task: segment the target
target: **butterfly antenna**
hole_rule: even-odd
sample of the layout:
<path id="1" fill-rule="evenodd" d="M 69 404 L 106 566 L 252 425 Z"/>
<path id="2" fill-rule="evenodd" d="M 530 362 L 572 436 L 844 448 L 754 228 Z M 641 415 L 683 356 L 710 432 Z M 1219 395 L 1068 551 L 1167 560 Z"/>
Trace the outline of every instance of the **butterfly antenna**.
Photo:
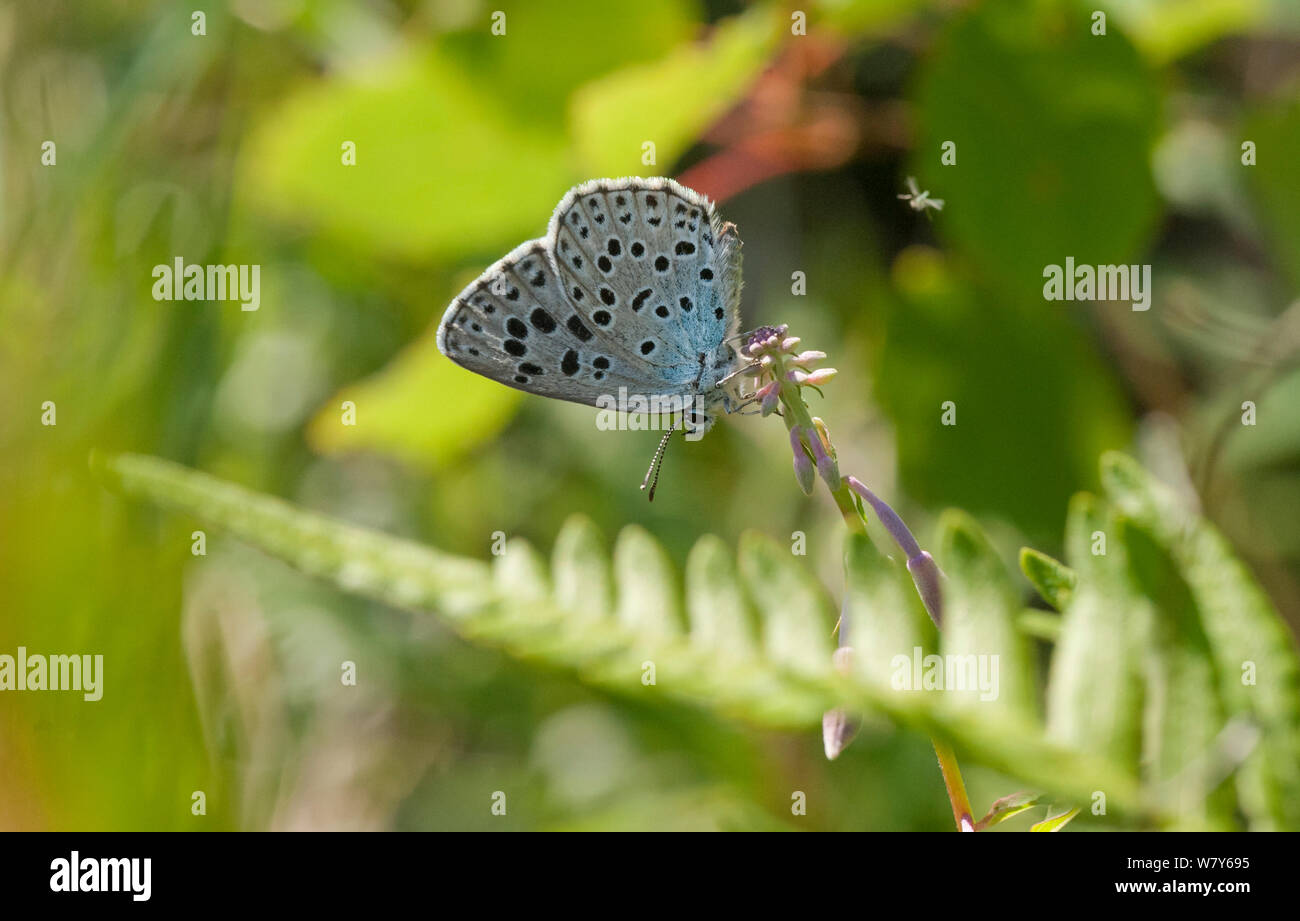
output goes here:
<path id="1" fill-rule="evenodd" d="M 669 429 L 661 439 L 640 488 L 645 490 L 649 484 L 648 502 L 653 500 L 662 467 L 662 461 L 670 438 L 676 428 L 676 421 L 674 421 Z M 653 473 L 653 481 L 650 479 Z"/>

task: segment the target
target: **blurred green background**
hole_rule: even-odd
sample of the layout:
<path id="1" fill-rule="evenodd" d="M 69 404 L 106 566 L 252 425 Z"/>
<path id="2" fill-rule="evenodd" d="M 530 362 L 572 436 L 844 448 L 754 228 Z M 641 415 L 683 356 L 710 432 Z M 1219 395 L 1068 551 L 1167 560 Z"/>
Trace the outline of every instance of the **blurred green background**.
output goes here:
<path id="1" fill-rule="evenodd" d="M 205 558 L 191 556 L 191 522 L 112 495 L 88 475 L 91 450 L 154 453 L 341 518 L 483 559 L 497 530 L 547 549 L 567 515 L 586 513 L 610 536 L 636 522 L 664 541 L 679 566 L 699 534 L 808 533 L 808 560 L 834 597 L 842 585 L 839 519 L 829 501 L 805 499 L 791 481 L 787 436 L 772 420 L 727 419 L 701 442 L 673 448 L 654 505 L 636 488 L 657 436 L 597 431 L 592 410 L 524 395 L 468 374 L 439 357 L 431 334 L 448 301 L 492 260 L 542 231 L 569 186 L 599 176 L 670 175 L 714 198 L 745 239 L 744 326 L 784 322 L 841 371 L 818 409 L 832 427 L 842 464 L 895 504 L 920 534 L 950 504 L 975 513 L 1009 561 L 1022 543 L 1059 555 L 1068 496 L 1096 486 L 1097 456 L 1114 447 L 1132 452 L 1225 532 L 1294 628 L 1300 621 L 1300 174 L 1300 8 L 1283 0 L 1124 0 L 1120 2 L 805 2 L 806 35 L 786 7 L 738 2 L 559 0 L 239 0 L 206 4 L 201 36 L 184 4 L 22 3 L 0 6 L 0 652 L 102 653 L 107 676 L 101 702 L 69 694 L 0 694 L 0 826 L 7 829 L 512 828 L 950 829 L 952 821 L 927 739 L 873 722 L 837 763 L 823 760 L 820 737 L 754 731 L 690 709 L 634 703 L 463 642 L 434 621 L 346 597 L 211 531 Z M 1077 263 L 1153 265 L 1153 306 L 1043 300 L 1042 269 L 1071 255 Z M 175 260 L 261 265 L 261 304 L 154 301 L 152 268 Z M 896 200 L 907 174 L 948 204 L 931 224 Z M 1010 780 L 972 767 L 965 778 L 977 805 L 1011 791 Z M 508 817 L 489 816 L 490 791 L 513 790 Z M 337 663 L 354 659 L 366 680 L 341 688 Z M 809 816 L 790 817 L 790 790 L 808 792 Z M 945 400 L 957 403 L 957 426 L 938 425 Z M 1244 400 L 1257 403 L 1257 426 L 1240 425 Z M 340 424 L 342 401 L 357 404 L 357 425 Z M 1092 35 L 1093 9 L 1107 12 L 1106 35 Z M 207 815 L 191 814 L 194 790 L 207 793 Z M 792 294 L 792 272 L 806 273 L 806 295 Z M 56 164 L 42 165 L 43 142 L 55 141 Z M 42 425 L 44 402 L 56 404 L 57 425 Z"/>

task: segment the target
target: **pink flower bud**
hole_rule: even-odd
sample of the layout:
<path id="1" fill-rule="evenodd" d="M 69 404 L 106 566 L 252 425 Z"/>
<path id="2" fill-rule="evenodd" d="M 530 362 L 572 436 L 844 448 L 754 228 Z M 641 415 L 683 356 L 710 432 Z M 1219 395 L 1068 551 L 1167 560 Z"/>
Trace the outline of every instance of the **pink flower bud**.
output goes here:
<path id="1" fill-rule="evenodd" d="M 815 477 L 813 465 L 804 449 L 801 437 L 801 430 L 799 426 L 793 426 L 790 431 L 790 439 L 793 455 L 793 462 L 796 479 L 803 492 L 807 495 L 811 495 L 814 489 Z"/>
<path id="2" fill-rule="evenodd" d="M 825 352 L 814 350 L 808 350 L 800 353 L 789 360 L 790 364 L 806 368 L 809 364 L 826 358 L 827 356 Z"/>
<path id="3" fill-rule="evenodd" d="M 926 609 L 937 627 L 942 628 L 942 605 L 941 572 L 930 554 L 925 551 L 921 552 L 907 561 L 907 567 L 913 578 L 914 583 Z"/>
<path id="4" fill-rule="evenodd" d="M 825 754 L 828 760 L 835 760 L 838 756 L 851 742 L 856 735 L 859 728 L 859 722 L 849 717 L 843 709 L 834 709 L 823 714 L 823 738 Z"/>
<path id="5" fill-rule="evenodd" d="M 816 431 L 809 433 L 809 445 L 816 460 L 818 473 L 832 492 L 839 488 L 841 484 L 841 479 L 836 460 L 829 455 L 822 442 L 820 435 Z"/>

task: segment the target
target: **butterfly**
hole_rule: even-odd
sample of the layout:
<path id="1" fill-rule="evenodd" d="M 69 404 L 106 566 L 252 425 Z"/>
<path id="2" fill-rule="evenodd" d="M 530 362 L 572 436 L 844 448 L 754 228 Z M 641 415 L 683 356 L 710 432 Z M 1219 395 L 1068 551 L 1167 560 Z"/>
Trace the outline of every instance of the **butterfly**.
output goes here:
<path id="1" fill-rule="evenodd" d="M 749 365 L 730 343 L 738 339 L 741 280 L 741 242 L 735 225 L 723 221 L 708 198 L 667 178 L 596 179 L 570 189 L 554 210 L 545 237 L 522 243 L 467 286 L 448 306 L 437 331 L 437 346 L 444 356 L 470 371 L 527 392 L 593 406 L 608 406 L 621 394 L 645 395 L 682 408 L 683 423 L 701 434 L 712 426 L 718 411 L 732 412 L 744 404 L 744 398 L 725 385 Z M 670 427 L 650 464 L 655 476 L 670 435 Z"/>

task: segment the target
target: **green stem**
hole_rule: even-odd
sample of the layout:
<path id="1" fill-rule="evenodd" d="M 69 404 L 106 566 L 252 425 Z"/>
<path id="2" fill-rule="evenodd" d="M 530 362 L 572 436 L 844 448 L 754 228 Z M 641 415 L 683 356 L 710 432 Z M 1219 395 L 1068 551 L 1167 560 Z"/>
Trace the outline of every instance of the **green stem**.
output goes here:
<path id="1" fill-rule="evenodd" d="M 816 431 L 810 413 L 796 385 L 782 381 L 780 397 L 784 409 L 783 416 L 788 431 L 797 425 L 805 431 Z M 866 525 L 853 498 L 852 492 L 842 480 L 839 487 L 832 490 L 827 487 L 847 526 L 852 533 L 866 534 Z M 783 370 L 778 362 L 775 369 L 779 375 Z"/>
<path id="2" fill-rule="evenodd" d="M 962 775 L 954 753 L 949 745 L 935 736 L 931 740 L 937 756 L 958 831 L 974 831 L 974 822 Z M 780 381 L 780 398 L 783 408 L 783 417 L 788 430 L 798 426 L 812 437 L 818 437 L 815 425 L 798 386 L 784 379 L 785 369 L 778 356 L 774 361 L 772 370 L 776 379 Z M 841 477 L 837 488 L 826 485 L 849 530 L 854 533 L 866 534 L 866 522 L 845 479 Z M 835 456 L 833 446 L 827 445 L 831 455 Z"/>
<path id="3" fill-rule="evenodd" d="M 957 831 L 974 831 L 974 822 L 971 808 L 962 777 L 954 752 L 946 743 L 932 736 L 932 743 L 935 750 L 952 808 Z"/>

